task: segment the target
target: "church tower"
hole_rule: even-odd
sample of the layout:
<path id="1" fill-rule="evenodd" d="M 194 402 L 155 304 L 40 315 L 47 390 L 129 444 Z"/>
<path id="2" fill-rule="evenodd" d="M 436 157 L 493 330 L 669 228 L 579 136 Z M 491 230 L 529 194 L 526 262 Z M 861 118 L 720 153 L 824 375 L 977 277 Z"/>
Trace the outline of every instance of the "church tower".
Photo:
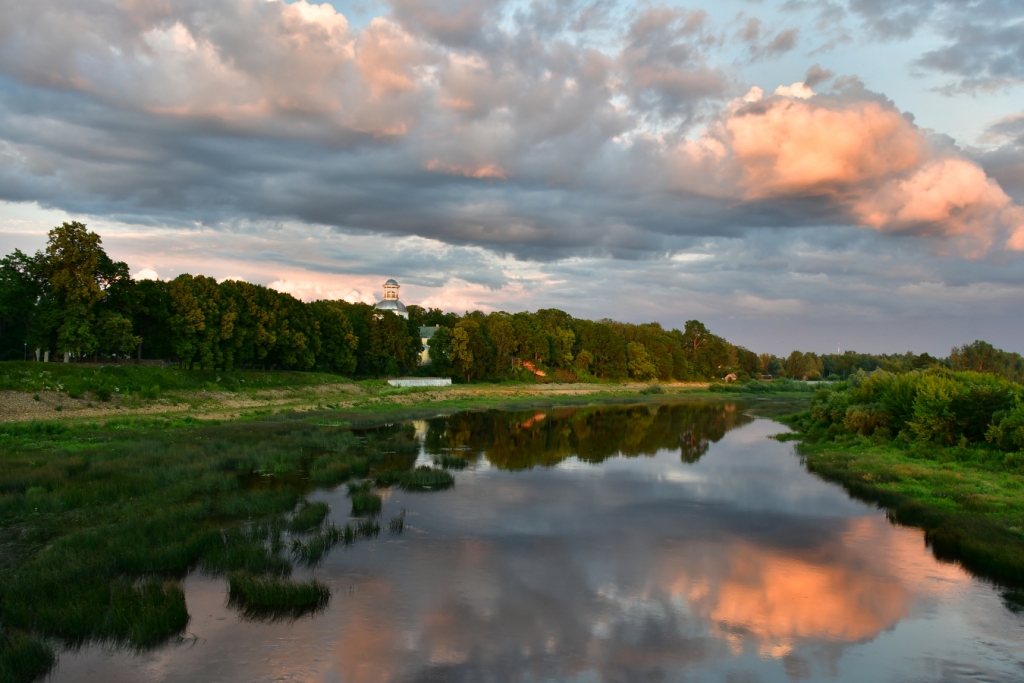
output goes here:
<path id="1" fill-rule="evenodd" d="M 384 298 L 376 304 L 375 308 L 382 311 L 390 311 L 408 320 L 408 313 L 406 307 L 399 299 L 399 293 L 400 285 L 393 279 L 389 279 L 384 284 Z"/>

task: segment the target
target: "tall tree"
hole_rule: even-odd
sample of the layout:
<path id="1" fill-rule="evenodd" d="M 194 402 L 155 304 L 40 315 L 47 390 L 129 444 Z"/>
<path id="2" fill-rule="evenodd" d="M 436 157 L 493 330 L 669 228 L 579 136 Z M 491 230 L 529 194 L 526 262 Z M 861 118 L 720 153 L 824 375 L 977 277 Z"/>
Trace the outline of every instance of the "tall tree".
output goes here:
<path id="1" fill-rule="evenodd" d="M 110 259 L 102 247 L 100 235 L 89 231 L 84 224 L 77 222 L 65 223 L 49 231 L 47 247 L 43 256 L 43 270 L 53 310 L 57 311 L 52 322 L 57 325 L 56 334 L 57 350 L 61 352 L 88 353 L 97 351 L 99 341 L 95 327 L 97 306 L 107 295 L 107 290 L 116 284 L 130 280 L 127 264 Z"/>
<path id="2" fill-rule="evenodd" d="M 318 359 L 328 366 L 329 372 L 350 375 L 355 371 L 357 362 L 355 352 L 358 347 L 358 340 L 353 332 L 352 326 L 341 310 L 328 301 L 317 301 L 310 305 L 319 327 L 321 338 L 321 347 Z"/>
<path id="3" fill-rule="evenodd" d="M 41 277 L 41 265 L 39 256 L 31 257 L 16 249 L 13 253 L 0 260 L 0 360 L 9 360 L 22 359 L 25 354 L 38 301 L 43 294 L 44 287 Z"/>

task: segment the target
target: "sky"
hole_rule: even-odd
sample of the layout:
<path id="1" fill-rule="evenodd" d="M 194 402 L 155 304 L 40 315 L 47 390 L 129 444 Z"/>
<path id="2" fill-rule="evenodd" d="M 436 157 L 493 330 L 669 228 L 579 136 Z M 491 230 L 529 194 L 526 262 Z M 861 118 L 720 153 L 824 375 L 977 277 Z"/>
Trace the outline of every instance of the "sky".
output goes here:
<path id="1" fill-rule="evenodd" d="M 78 219 L 100 234 L 110 255 L 129 264 L 134 277 L 170 279 L 183 272 L 258 282 L 301 297 L 374 302 L 391 276 L 402 284 L 402 301 L 460 312 L 560 308 L 578 317 L 661 323 L 670 329 L 696 317 L 725 338 L 759 352 L 834 351 L 949 353 L 950 347 L 980 339 L 1024 353 L 1024 4 L 1018 0 L 817 0 L 692 2 L 413 0 L 335 2 L 255 0 L 0 0 L 0 252 L 39 250 L 52 226 Z"/>

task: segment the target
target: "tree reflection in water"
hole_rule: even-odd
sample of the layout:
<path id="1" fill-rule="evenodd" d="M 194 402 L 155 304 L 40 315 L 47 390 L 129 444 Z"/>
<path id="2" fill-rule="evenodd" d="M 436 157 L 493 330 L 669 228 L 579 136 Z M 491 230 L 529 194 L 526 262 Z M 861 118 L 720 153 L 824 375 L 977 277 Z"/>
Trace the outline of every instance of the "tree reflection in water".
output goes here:
<path id="1" fill-rule="evenodd" d="M 733 402 L 717 403 L 686 403 L 616 407 L 561 408 L 541 411 L 492 411 L 463 413 L 428 421 L 424 447 L 428 454 L 439 456 L 454 451 L 469 459 L 484 457 L 495 467 L 505 470 L 525 470 L 540 466 L 554 466 L 572 456 L 596 465 L 611 457 L 652 456 L 663 450 L 679 451 L 682 462 L 695 463 L 706 453 L 711 443 L 717 442 L 729 431 L 753 421 Z"/>

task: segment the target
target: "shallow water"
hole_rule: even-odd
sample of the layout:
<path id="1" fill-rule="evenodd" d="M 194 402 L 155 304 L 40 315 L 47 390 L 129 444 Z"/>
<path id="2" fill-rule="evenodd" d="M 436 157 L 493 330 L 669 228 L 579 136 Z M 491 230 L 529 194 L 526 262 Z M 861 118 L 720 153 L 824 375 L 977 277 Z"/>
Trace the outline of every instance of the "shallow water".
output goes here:
<path id="1" fill-rule="evenodd" d="M 935 561 L 919 530 L 891 526 L 882 511 L 850 498 L 842 489 L 808 474 L 791 445 L 766 438 L 784 427 L 744 415 L 741 404 L 716 404 L 465 414 L 416 423 L 426 463 L 434 453 L 459 453 L 472 462 L 448 492 L 386 494 L 382 523 L 404 508 L 407 512 L 405 531 L 335 550 L 313 574 L 333 587 L 331 607 L 321 615 L 292 622 L 252 623 L 227 606 L 225 580 L 195 575 L 185 581 L 191 621 L 186 640 L 139 653 L 96 646 L 62 654 L 53 681 L 336 681 L 348 683 L 407 681 L 1024 681 L 1024 618 L 1006 608 L 997 590 L 955 566 Z M 331 504 L 331 520 L 344 525 L 349 507 L 345 487 L 309 496 Z"/>

